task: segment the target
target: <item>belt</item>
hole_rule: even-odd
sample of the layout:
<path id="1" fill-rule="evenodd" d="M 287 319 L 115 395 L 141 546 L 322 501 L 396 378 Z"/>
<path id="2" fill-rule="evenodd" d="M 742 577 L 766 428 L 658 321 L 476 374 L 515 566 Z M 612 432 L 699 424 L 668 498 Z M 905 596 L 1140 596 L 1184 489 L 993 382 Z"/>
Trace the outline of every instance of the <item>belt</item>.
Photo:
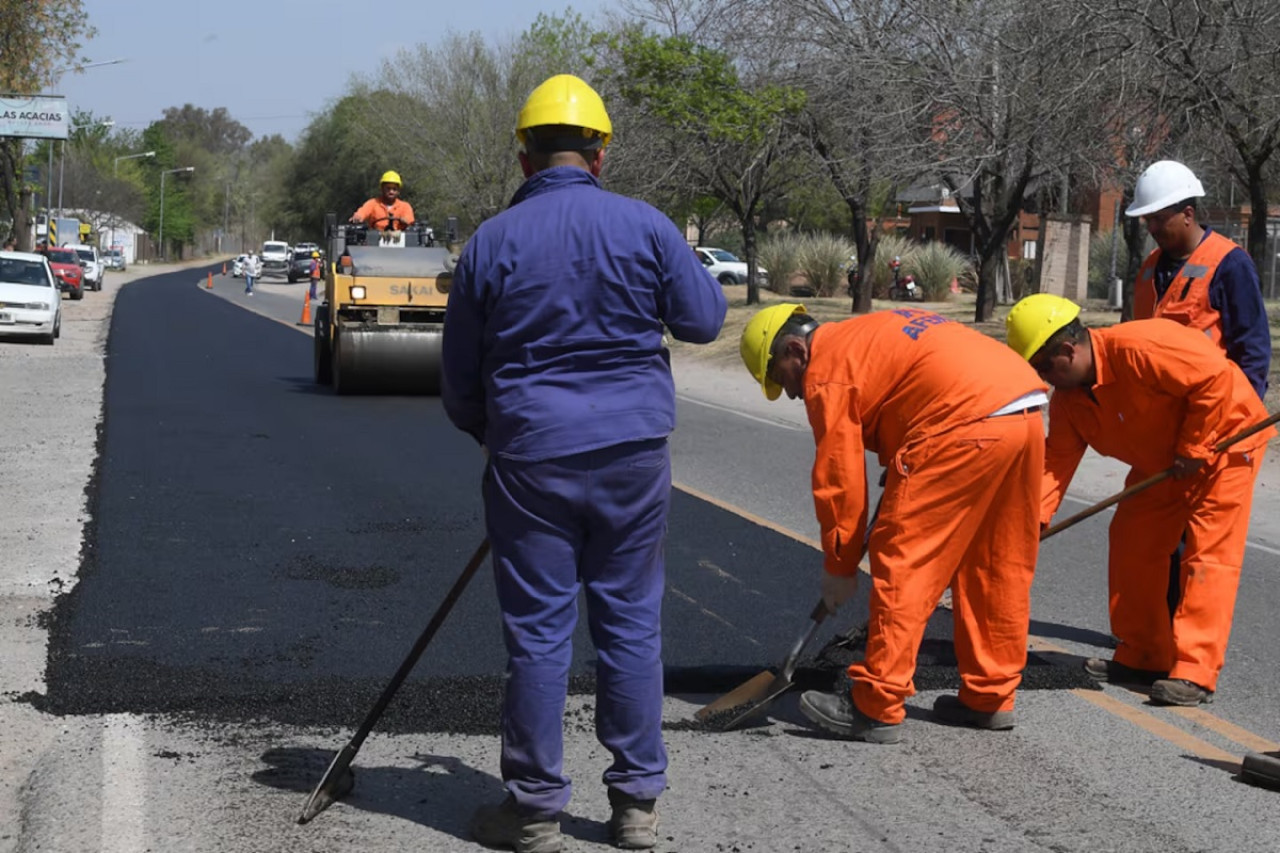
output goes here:
<path id="1" fill-rule="evenodd" d="M 1019 415 L 1028 414 L 1041 411 L 1043 407 L 1041 406 L 1031 406 L 1026 408 L 1011 411 L 989 416 L 990 417 L 1003 417 L 1011 415 Z"/>

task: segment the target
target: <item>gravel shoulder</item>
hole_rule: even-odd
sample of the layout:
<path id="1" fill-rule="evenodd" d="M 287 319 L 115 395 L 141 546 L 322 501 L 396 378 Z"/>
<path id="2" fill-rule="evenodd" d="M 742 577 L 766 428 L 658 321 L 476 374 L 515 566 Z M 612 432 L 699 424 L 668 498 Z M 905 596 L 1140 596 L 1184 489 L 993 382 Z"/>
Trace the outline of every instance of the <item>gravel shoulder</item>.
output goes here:
<path id="1" fill-rule="evenodd" d="M 47 635 L 41 618 L 56 596 L 74 585 L 89 516 L 86 493 L 94 471 L 102 412 L 106 343 L 116 294 L 131 280 L 182 268 L 186 264 L 135 266 L 123 272 L 108 272 L 102 291 L 86 293 L 81 301 L 64 300 L 61 336 L 54 346 L 42 346 L 24 338 L 0 336 L 0 431 L 7 439 L 0 444 L 0 504 L 6 521 L 0 528 L 0 674 L 5 699 L 44 689 Z M 24 702 L 0 702 L 0 729 L 6 734 L 0 751 L 0 851 L 12 850 L 19 838 L 8 830 L 19 827 L 25 784 L 50 745 L 79 725 L 65 719 L 54 724 Z"/>

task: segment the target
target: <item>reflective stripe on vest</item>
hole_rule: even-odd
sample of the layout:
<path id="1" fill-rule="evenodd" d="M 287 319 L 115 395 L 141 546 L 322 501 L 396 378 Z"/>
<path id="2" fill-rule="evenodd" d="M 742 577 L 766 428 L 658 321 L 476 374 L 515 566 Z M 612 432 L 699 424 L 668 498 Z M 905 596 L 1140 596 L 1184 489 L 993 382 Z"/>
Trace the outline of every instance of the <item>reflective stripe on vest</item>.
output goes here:
<path id="1" fill-rule="evenodd" d="M 1163 297 L 1156 303 L 1155 270 L 1162 250 L 1154 249 L 1143 263 L 1135 283 L 1134 306 L 1134 319 L 1165 317 L 1188 327 L 1204 331 L 1212 341 L 1225 349 L 1222 339 L 1221 315 L 1210 305 L 1209 286 L 1220 262 L 1238 246 L 1226 237 L 1211 231 L 1201 242 L 1174 277 Z"/>

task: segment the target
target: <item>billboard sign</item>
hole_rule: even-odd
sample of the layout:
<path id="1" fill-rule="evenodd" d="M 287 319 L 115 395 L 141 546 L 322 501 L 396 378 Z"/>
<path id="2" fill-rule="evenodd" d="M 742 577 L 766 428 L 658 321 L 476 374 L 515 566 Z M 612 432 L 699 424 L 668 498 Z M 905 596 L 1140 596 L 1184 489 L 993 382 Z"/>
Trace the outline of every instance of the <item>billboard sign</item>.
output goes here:
<path id="1" fill-rule="evenodd" d="M 0 137 L 15 137 L 63 139 L 68 138 L 69 118 L 65 97 L 58 96 L 0 95 Z"/>

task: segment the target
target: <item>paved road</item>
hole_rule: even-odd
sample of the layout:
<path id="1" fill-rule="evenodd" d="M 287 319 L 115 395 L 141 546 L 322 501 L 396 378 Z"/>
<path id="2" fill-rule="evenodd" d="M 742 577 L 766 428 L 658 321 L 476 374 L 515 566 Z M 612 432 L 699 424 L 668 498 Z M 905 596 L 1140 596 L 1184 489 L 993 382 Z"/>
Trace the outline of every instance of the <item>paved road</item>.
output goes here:
<path id="1" fill-rule="evenodd" d="M 40 718 L 63 733 L 42 749 L 25 785 L 23 820 L 11 849 L 74 850 L 477 849 L 462 838 L 473 802 L 498 793 L 493 723 L 502 664 L 491 585 L 482 572 L 441 632 L 404 697 L 361 754 L 354 797 L 300 830 L 290 823 L 331 753 L 348 735 L 481 536 L 476 489 L 480 456 L 444 419 L 435 399 L 335 397 L 310 385 L 310 339 L 294 327 L 305 286 L 265 283 L 250 301 L 232 279 L 215 276 L 212 293 L 190 271 L 134 282 L 119 293 L 109 346 L 103 433 L 79 582 L 53 611 L 46 690 L 36 706 L 72 716 Z M 1046 544 L 1034 594 L 1038 656 L 1019 704 L 1020 727 L 1007 735 L 953 730 L 927 723 L 925 709 L 952 678 L 943 641 L 928 644 L 904 746 L 891 749 L 812 738 L 788 696 L 771 725 L 740 733 L 710 734 L 681 725 L 710 695 L 689 695 L 698 679 L 718 690 L 775 659 L 800 630 L 816 592 L 812 518 L 805 489 L 812 442 L 791 411 L 738 402 L 732 389 L 684 381 L 673 459 L 680 484 L 672 517 L 666 614 L 672 790 L 664 805 L 665 850 L 1030 850 L 1271 851 L 1280 846 L 1275 794 L 1233 782 L 1231 761 L 1280 734 L 1276 681 L 1276 555 L 1251 549 L 1221 699 L 1207 712 L 1154 709 L 1129 690 L 1085 690 L 1070 656 L 1106 647 L 1101 518 Z M 601 751 L 590 740 L 590 696 L 574 696 L 567 711 L 568 765 L 580 785 L 566 825 L 572 850 L 602 849 Z M 589 674 L 590 649 L 579 637 L 579 672 Z M 940 610 L 930 636 L 945 637 L 948 614 Z M 842 622 L 856 621 L 866 602 L 858 601 Z"/>

